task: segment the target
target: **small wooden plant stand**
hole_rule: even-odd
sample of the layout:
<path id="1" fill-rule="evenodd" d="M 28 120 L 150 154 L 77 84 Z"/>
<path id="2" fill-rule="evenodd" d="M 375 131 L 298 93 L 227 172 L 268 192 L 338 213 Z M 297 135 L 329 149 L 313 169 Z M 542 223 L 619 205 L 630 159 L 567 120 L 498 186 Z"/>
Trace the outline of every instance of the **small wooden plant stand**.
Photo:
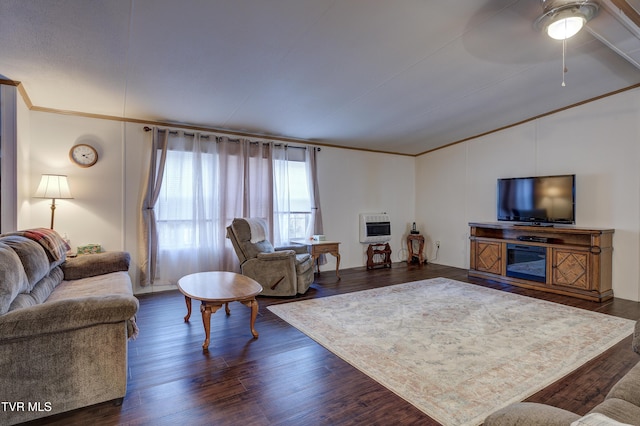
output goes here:
<path id="1" fill-rule="evenodd" d="M 367 270 L 372 269 L 376 267 L 385 267 L 391 268 L 391 249 L 389 243 L 374 243 L 369 245 L 367 251 Z"/>

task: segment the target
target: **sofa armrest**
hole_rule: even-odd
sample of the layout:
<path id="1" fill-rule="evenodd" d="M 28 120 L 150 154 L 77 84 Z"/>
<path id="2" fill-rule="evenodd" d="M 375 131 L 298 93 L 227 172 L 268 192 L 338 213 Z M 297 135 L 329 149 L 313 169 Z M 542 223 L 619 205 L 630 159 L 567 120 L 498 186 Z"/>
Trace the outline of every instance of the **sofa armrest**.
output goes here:
<path id="1" fill-rule="evenodd" d="M 128 271 L 130 263 L 130 255 L 128 252 L 116 251 L 111 252 L 106 252 L 89 255 L 82 255 L 75 258 L 69 258 L 61 265 L 64 275 L 64 280 L 73 280 L 111 273 L 111 272 Z"/>
<path id="2" fill-rule="evenodd" d="M 640 407 L 640 361 L 635 364 L 611 389 L 605 399 L 614 398 L 624 400 L 636 406 Z"/>
<path id="3" fill-rule="evenodd" d="M 276 251 L 269 253 L 258 253 L 257 259 L 263 261 L 274 261 L 286 259 L 290 259 L 295 258 L 295 251 L 291 250 L 279 250 L 281 251 Z"/>
<path id="4" fill-rule="evenodd" d="M 515 425 L 524 426 L 569 426 L 573 422 L 581 418 L 581 416 L 563 409 L 543 404 L 523 402 L 512 404 L 495 412 L 486 418 L 484 422 L 484 426 L 511 426 Z"/>
<path id="5" fill-rule="evenodd" d="M 16 339 L 30 338 L 35 336 L 74 330 L 99 324 L 124 322 L 131 319 L 136 313 L 140 304 L 134 296 L 122 295 L 110 295 L 108 296 L 93 296 L 47 302 L 27 308 L 14 310 L 0 317 L 0 344 L 9 341 Z"/>

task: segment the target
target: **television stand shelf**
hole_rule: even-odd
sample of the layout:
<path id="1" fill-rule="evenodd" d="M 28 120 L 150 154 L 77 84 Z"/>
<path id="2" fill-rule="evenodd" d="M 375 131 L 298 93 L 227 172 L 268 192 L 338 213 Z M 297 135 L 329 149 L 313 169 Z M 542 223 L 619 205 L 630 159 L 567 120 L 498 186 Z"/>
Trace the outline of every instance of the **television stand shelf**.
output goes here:
<path id="1" fill-rule="evenodd" d="M 529 288 L 601 302 L 613 298 L 612 281 L 612 245 L 614 229 L 584 228 L 569 226 L 545 227 L 530 225 L 519 225 L 499 223 L 470 223 L 470 267 L 468 276 L 495 280 L 522 287 Z M 528 253 L 526 249 L 531 247 L 541 248 Z"/>

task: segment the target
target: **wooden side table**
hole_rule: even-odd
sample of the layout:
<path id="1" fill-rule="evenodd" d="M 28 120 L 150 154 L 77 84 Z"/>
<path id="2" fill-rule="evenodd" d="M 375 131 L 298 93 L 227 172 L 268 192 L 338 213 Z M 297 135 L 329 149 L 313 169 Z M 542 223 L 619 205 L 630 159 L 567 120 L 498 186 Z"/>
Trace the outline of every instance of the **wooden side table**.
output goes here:
<path id="1" fill-rule="evenodd" d="M 332 254 L 336 259 L 336 275 L 338 279 L 340 279 L 339 270 L 340 259 L 339 246 L 340 242 L 330 241 L 309 241 L 305 243 L 310 254 L 312 258 L 314 264 L 316 264 L 320 255 L 323 254 Z M 320 274 L 319 263 L 317 267 L 318 274 Z"/>
<path id="2" fill-rule="evenodd" d="M 423 236 L 419 234 L 409 234 L 407 237 L 407 244 L 408 252 L 407 263 L 413 263 L 417 260 L 418 264 L 422 264 L 425 263 L 423 252 L 424 248 L 425 240 Z M 416 244 L 418 246 L 418 250 L 414 251 Z"/>

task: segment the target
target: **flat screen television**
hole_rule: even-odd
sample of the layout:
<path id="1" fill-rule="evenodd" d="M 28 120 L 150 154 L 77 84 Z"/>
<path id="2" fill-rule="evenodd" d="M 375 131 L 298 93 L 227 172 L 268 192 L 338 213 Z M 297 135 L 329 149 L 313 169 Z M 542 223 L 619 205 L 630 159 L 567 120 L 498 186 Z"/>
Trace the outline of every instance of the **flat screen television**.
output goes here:
<path id="1" fill-rule="evenodd" d="M 508 221 L 538 224 L 575 224 L 575 175 L 558 175 L 556 176 L 548 176 L 509 178 L 498 179 L 497 192 L 497 217 L 499 221 Z"/>

